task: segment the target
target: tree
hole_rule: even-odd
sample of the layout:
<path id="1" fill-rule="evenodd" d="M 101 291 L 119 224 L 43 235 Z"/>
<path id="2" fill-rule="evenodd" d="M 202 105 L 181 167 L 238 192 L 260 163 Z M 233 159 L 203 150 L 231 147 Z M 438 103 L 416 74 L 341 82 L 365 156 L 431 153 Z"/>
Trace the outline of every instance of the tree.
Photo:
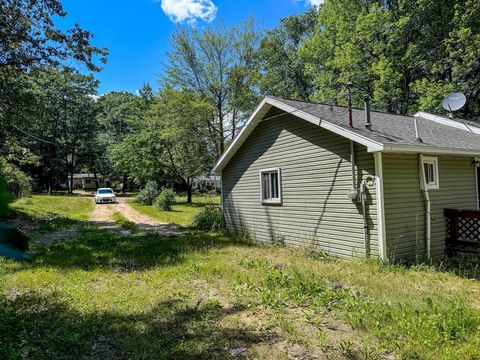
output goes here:
<path id="1" fill-rule="evenodd" d="M 460 115 L 476 118 L 479 112 L 474 110 L 478 101 L 478 86 L 474 86 L 478 73 L 478 59 L 479 33 L 478 6 L 475 1 L 418 0 L 394 1 L 372 0 L 359 2 L 352 0 L 326 0 L 320 8 L 314 35 L 303 42 L 299 52 L 305 61 L 307 73 L 313 78 L 313 91 L 310 98 L 321 102 L 346 103 L 345 83 L 352 81 L 355 87 L 354 105 L 361 106 L 365 93 L 372 98 L 372 104 L 376 109 L 403 114 L 410 114 L 420 109 L 441 112 L 440 101 L 451 90 L 463 90 L 467 95 L 469 104 Z"/>
<path id="2" fill-rule="evenodd" d="M 29 79 L 30 104 L 27 111 L 19 111 L 16 124 L 12 124 L 16 132 L 7 133 L 5 142 L 4 155 L 8 161 L 28 171 L 36 181 L 39 188 L 47 188 L 50 193 L 57 182 L 62 181 L 68 184 L 67 177 L 71 177 L 74 171 L 79 165 L 77 161 L 83 150 L 83 144 L 87 142 L 95 126 L 95 104 L 89 95 L 96 92 L 97 83 L 92 76 L 82 75 L 69 70 L 59 71 L 52 69 L 37 71 Z"/>
<path id="3" fill-rule="evenodd" d="M 258 77 L 258 66 L 255 55 L 258 48 L 259 38 L 255 30 L 253 21 L 248 21 L 241 27 L 228 28 L 220 23 L 200 30 L 193 28 L 183 28 L 176 31 L 171 38 L 172 51 L 168 53 L 169 62 L 165 70 L 164 82 L 176 90 L 192 92 L 210 103 L 214 111 L 203 120 L 213 142 L 217 158 L 224 150 L 225 142 L 235 136 L 236 131 L 249 112 L 257 101 L 255 85 Z"/>
<path id="4" fill-rule="evenodd" d="M 138 127 L 128 135 L 116 146 L 112 150 L 112 158 L 118 168 L 130 176 L 132 180 L 142 185 L 150 181 L 154 181 L 158 184 L 165 186 L 181 183 L 187 191 L 188 202 L 192 202 L 192 185 L 193 179 L 208 172 L 213 165 L 215 151 L 209 138 L 210 134 L 205 124 L 205 117 L 209 116 L 213 110 L 211 104 L 204 101 L 201 97 L 190 91 L 177 91 L 168 87 L 163 89 L 152 103 L 144 116 L 138 118 Z"/>
<path id="5" fill-rule="evenodd" d="M 97 117 L 101 131 L 97 137 L 97 143 L 98 147 L 103 153 L 107 154 L 107 157 L 96 158 L 104 160 L 103 165 L 98 162 L 94 164 L 93 170 L 95 174 L 98 167 L 108 168 L 104 161 L 112 161 L 109 167 L 113 169 L 114 173 L 121 174 L 123 179 L 122 192 L 126 191 L 128 176 L 128 172 L 124 162 L 120 160 L 119 153 L 117 149 L 126 137 L 129 136 L 134 129 L 139 126 L 141 116 L 143 111 L 148 108 L 148 104 L 141 104 L 139 98 L 132 93 L 124 92 L 112 92 L 100 97 L 98 102 L 99 112 Z"/>
<path id="6" fill-rule="evenodd" d="M 26 99 L 30 96 L 28 87 L 29 77 L 34 75 L 39 69 L 54 68 L 59 69 L 65 66 L 65 60 L 74 60 L 85 65 L 88 70 L 99 71 L 100 67 L 97 62 L 106 63 L 107 49 L 91 46 L 92 33 L 83 29 L 78 25 L 71 29 L 63 31 L 55 27 L 53 18 L 57 16 L 65 18 L 66 14 L 59 0 L 0 0 L 0 120 L 3 132 L 14 131 L 10 126 L 12 122 L 16 122 L 18 114 L 25 104 Z M 0 146 L 3 139 L 0 135 Z"/>
<path id="7" fill-rule="evenodd" d="M 304 14 L 294 15 L 281 19 L 280 26 L 268 31 L 262 40 L 259 52 L 262 76 L 260 81 L 261 91 L 266 94 L 286 97 L 304 100 L 308 100 L 313 90 L 312 77 L 306 72 L 304 59 L 299 54 L 299 50 L 304 40 L 308 39 L 312 34 L 316 26 L 317 8 L 313 7 Z"/>
<path id="8" fill-rule="evenodd" d="M 68 70 L 60 72 L 51 70 L 38 75 L 37 90 L 42 96 L 37 106 L 43 105 L 42 115 L 39 119 L 46 129 L 50 130 L 47 134 L 48 143 L 42 146 L 46 151 L 43 157 L 43 168 L 48 171 L 49 185 L 49 191 L 56 181 L 55 173 L 59 166 L 65 175 L 61 177 L 67 181 L 69 193 L 73 193 L 73 174 L 80 165 L 77 161 L 81 156 L 81 152 L 85 151 L 84 144 L 88 142 L 96 125 L 95 116 L 95 102 L 90 95 L 96 93 L 98 82 L 91 76 L 82 75 Z"/>
<path id="9" fill-rule="evenodd" d="M 204 118 L 211 112 L 211 106 L 207 103 L 203 102 L 199 97 L 192 93 L 187 91 L 177 92 L 167 88 L 161 93 L 157 112 L 160 116 L 153 119 L 156 125 L 161 129 L 160 136 L 164 143 L 167 162 L 169 172 L 177 179 L 183 183 L 187 190 L 187 203 L 192 203 L 192 186 L 194 178 L 209 172 L 213 164 L 214 158 L 214 154 L 209 147 L 208 133 L 204 125 Z"/>
<path id="10" fill-rule="evenodd" d="M 468 118 L 473 118 L 480 119 L 480 12 L 480 7 L 477 1 L 473 0 L 457 1 L 454 7 L 453 26 L 446 41 L 449 63 L 451 67 L 451 73 L 452 83 L 457 84 L 456 89 L 464 92 L 469 100 L 466 105 L 461 114 Z"/>
<path id="11" fill-rule="evenodd" d="M 93 46 L 90 42 L 94 34 L 83 29 L 77 24 L 71 29 L 63 31 L 55 27 L 53 18 L 57 16 L 62 17 L 67 16 L 60 1 L 56 0 L 0 0 L 0 69 L 8 67 L 18 69 L 29 69 L 40 66 L 53 67 L 60 67 L 65 59 L 72 58 L 85 64 L 89 70 L 97 71 L 101 68 L 96 64 L 96 57 L 99 56 L 102 63 L 106 62 L 107 49 Z"/>
<path id="12" fill-rule="evenodd" d="M 65 131 L 74 114 L 80 116 L 87 109 L 78 102 L 86 102 L 83 96 L 77 96 L 78 91 L 84 84 L 92 95 L 95 87 L 93 78 L 80 76 L 71 67 L 80 63 L 91 71 L 99 71 L 106 60 L 107 50 L 91 45 L 93 34 L 76 25 L 71 29 L 63 30 L 56 27 L 54 21 L 56 17 L 65 17 L 66 14 L 59 0 L 0 0 L 0 144 L 1 154 L 14 166 L 19 166 L 31 173 L 39 187 L 46 185 L 50 191 L 59 174 L 66 180 L 66 162 L 75 161 L 78 146 L 68 147 L 76 152 L 65 156 L 67 137 L 72 132 Z M 72 106 L 72 113 L 65 118 L 65 103 Z M 69 91 L 73 91 L 73 97 L 68 97 Z M 67 101 L 62 98 L 67 95 Z"/>

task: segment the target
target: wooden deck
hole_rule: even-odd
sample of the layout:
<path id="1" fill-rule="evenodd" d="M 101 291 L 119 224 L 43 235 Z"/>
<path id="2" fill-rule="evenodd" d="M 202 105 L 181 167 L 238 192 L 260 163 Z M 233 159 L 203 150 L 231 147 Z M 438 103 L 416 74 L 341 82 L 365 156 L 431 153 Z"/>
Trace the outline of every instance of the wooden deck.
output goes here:
<path id="1" fill-rule="evenodd" d="M 446 247 L 448 256 L 480 256 L 480 211 L 476 210 L 467 210 L 445 209 L 444 213 L 447 219 L 447 230 Z"/>

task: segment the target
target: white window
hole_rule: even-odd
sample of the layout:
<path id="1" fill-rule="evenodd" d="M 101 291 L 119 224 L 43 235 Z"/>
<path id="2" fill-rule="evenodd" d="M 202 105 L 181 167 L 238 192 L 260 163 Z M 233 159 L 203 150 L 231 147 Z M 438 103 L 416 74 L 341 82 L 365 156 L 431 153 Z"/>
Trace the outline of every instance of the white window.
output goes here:
<path id="1" fill-rule="evenodd" d="M 438 157 L 422 156 L 422 169 L 424 178 L 427 189 L 439 189 L 439 185 L 438 162 Z M 422 178 L 421 188 L 425 187 Z"/>
<path id="2" fill-rule="evenodd" d="M 269 204 L 282 204 L 281 189 L 281 173 L 280 168 L 275 168 L 273 169 L 260 170 L 261 199 L 262 203 Z"/>

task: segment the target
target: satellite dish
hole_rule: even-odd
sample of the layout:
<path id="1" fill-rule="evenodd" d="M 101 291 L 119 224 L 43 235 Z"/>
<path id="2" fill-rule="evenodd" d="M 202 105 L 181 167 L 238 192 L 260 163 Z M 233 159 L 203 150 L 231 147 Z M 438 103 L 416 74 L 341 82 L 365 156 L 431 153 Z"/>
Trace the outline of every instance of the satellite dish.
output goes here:
<path id="1" fill-rule="evenodd" d="M 466 102 L 466 98 L 464 94 L 462 93 L 451 93 L 442 101 L 442 105 L 444 109 L 450 112 L 456 111 L 461 109 L 465 104 Z"/>

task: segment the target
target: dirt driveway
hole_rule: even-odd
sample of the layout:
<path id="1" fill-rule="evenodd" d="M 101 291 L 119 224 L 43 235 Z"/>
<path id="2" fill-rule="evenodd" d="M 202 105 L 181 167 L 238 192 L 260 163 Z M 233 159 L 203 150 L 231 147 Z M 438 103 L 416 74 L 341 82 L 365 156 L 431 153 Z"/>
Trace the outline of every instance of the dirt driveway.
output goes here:
<path id="1" fill-rule="evenodd" d="M 177 235 L 181 233 L 181 230 L 175 225 L 160 222 L 137 211 L 126 202 L 126 198 L 117 198 L 117 204 L 96 204 L 95 210 L 91 213 L 91 222 L 103 228 L 107 228 L 122 234 L 128 234 L 129 232 L 120 228 L 115 222 L 113 218 L 114 213 L 117 212 L 121 214 L 130 221 L 136 224 L 139 231 L 152 232 L 160 235 L 167 236 Z"/>

